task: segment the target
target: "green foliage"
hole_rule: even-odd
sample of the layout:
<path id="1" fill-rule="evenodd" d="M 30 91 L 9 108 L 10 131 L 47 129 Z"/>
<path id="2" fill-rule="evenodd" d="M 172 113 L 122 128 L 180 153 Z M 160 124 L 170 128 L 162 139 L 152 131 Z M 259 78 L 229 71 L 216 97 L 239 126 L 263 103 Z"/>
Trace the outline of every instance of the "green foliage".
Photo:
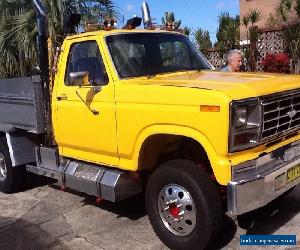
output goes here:
<path id="1" fill-rule="evenodd" d="M 286 22 L 288 17 L 288 13 L 291 11 L 292 3 L 293 0 L 281 0 L 279 7 L 279 12 L 283 20 L 284 21 Z"/>
<path id="2" fill-rule="evenodd" d="M 172 12 L 165 12 L 165 18 L 167 22 L 174 22 L 175 20 L 174 13 Z"/>
<path id="3" fill-rule="evenodd" d="M 165 12 L 165 16 L 161 18 L 163 26 L 164 25 L 168 24 L 166 23 L 171 23 L 175 21 L 175 16 L 173 12 Z"/>
<path id="4" fill-rule="evenodd" d="M 255 10 L 250 10 L 246 15 L 242 17 L 242 23 L 245 27 L 247 31 L 247 39 L 248 41 L 250 37 L 251 42 L 252 41 L 256 41 L 260 35 L 257 29 L 253 29 L 253 26 L 263 18 L 263 16 L 260 10 L 254 9 Z M 249 30 L 248 27 L 251 22 L 251 26 Z"/>
<path id="5" fill-rule="evenodd" d="M 279 17 L 277 16 L 279 15 L 275 15 L 271 13 L 270 14 L 266 21 L 266 26 L 269 28 L 274 28 L 278 27 L 281 23 L 281 21 Z"/>
<path id="6" fill-rule="evenodd" d="M 294 63 L 294 72 L 299 74 L 300 72 L 300 25 L 299 21 L 300 15 L 300 0 L 281 0 L 278 10 L 280 14 L 282 19 L 286 24 L 282 32 L 283 39 L 285 40 L 286 47 L 286 51 L 288 52 Z M 290 22 L 290 17 L 294 10 L 297 15 L 298 15 L 298 20 L 297 20 L 293 23 Z"/>
<path id="7" fill-rule="evenodd" d="M 240 20 L 239 16 L 234 17 L 230 17 L 229 13 L 228 12 L 224 12 L 218 17 L 219 21 L 219 26 L 216 37 L 217 37 L 217 41 L 216 45 L 219 50 L 221 55 L 228 52 L 230 50 L 238 47 L 239 45 L 239 41 L 240 35 L 239 30 L 240 24 Z"/>
<path id="8" fill-rule="evenodd" d="M 248 15 L 246 15 L 242 17 L 242 23 L 246 28 L 247 30 L 249 23 L 250 25 L 250 16 Z"/>
<path id="9" fill-rule="evenodd" d="M 293 60 L 295 65 L 294 64 L 294 69 L 295 73 L 300 73 L 300 24 L 290 24 L 284 28 L 282 34 L 286 44 L 286 49 L 289 54 Z"/>
<path id="10" fill-rule="evenodd" d="M 195 40 L 196 44 L 201 52 L 204 54 L 206 54 L 208 49 L 211 48 L 212 48 L 212 43 L 210 37 L 209 31 L 199 28 L 197 29 L 196 29 L 193 35 Z"/>
<path id="11" fill-rule="evenodd" d="M 0 78 L 25 75 L 28 68 L 32 65 L 37 65 L 36 31 L 37 33 L 35 12 L 32 4 L 32 0 L 1 0 L 0 5 Z M 44 3 L 48 11 L 48 26 L 49 34 L 52 39 L 53 40 L 61 42 L 63 33 L 63 19 L 65 15 L 73 12 L 80 12 L 83 16 L 84 20 L 90 19 L 103 21 L 104 18 L 109 17 L 119 18 L 112 0 L 90 0 L 86 1 L 82 0 L 44 0 Z"/>
<path id="12" fill-rule="evenodd" d="M 299 18 L 300 16 L 300 0 L 281 0 L 278 8 L 278 12 L 280 15 L 283 21 L 286 22 L 288 21 L 288 18 L 291 12 L 294 11 L 295 11 Z"/>
<path id="13" fill-rule="evenodd" d="M 189 36 L 191 32 L 191 28 L 186 26 L 183 28 L 183 32 L 186 36 L 190 37 Z"/>
<path id="14" fill-rule="evenodd" d="M 250 41 L 255 41 L 256 43 L 258 39 L 262 33 L 260 29 L 257 28 L 257 26 L 252 26 L 249 30 L 249 37 Z"/>
<path id="15" fill-rule="evenodd" d="M 162 24 L 173 30 L 178 30 L 178 29 L 181 24 L 181 20 L 176 21 L 175 16 L 173 12 L 165 12 L 165 17 L 163 17 L 161 18 Z"/>
<path id="16" fill-rule="evenodd" d="M 252 26 L 254 26 L 254 24 L 260 21 L 261 19 L 262 21 L 263 16 L 260 10 L 254 9 L 256 10 L 251 10 L 249 13 L 250 23 L 251 21 Z"/>
<path id="17" fill-rule="evenodd" d="M 299 18 L 300 16 L 300 0 L 296 0 L 296 3 L 294 9 L 296 12 Z"/>

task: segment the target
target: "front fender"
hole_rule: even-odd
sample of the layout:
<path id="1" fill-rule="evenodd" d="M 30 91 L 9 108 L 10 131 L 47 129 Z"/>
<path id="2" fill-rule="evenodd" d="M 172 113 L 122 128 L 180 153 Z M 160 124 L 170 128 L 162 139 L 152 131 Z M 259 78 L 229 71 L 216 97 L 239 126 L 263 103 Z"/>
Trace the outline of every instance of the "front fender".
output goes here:
<path id="1" fill-rule="evenodd" d="M 132 159 L 120 158 L 120 164 L 121 168 L 129 169 L 133 171 L 137 171 L 138 167 L 138 163 L 139 157 L 143 143 L 151 136 L 159 134 L 163 134 L 176 135 L 187 137 L 192 139 L 198 142 L 205 150 L 218 183 L 222 185 L 226 185 L 231 179 L 231 166 L 229 161 L 227 157 L 217 155 L 217 154 L 214 148 L 207 137 L 202 133 L 194 128 L 183 126 L 174 125 L 166 124 L 162 124 L 156 125 L 149 126 L 142 131 L 139 135 L 134 148 L 133 155 Z"/>

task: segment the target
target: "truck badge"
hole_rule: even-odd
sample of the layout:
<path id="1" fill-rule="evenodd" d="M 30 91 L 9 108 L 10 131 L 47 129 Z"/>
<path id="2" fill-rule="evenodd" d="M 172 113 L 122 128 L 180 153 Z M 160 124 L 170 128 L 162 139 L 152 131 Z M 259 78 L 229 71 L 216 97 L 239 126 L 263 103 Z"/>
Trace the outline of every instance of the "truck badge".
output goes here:
<path id="1" fill-rule="evenodd" d="M 294 109 L 288 112 L 287 113 L 288 116 L 292 119 L 297 113 L 298 112 Z"/>

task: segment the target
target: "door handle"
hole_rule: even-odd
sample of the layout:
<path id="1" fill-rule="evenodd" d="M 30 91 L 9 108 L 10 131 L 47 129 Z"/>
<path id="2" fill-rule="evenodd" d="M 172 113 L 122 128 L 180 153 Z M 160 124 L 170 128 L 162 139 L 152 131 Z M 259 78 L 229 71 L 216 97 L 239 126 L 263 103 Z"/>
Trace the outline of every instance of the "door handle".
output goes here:
<path id="1" fill-rule="evenodd" d="M 57 96 L 57 100 L 59 101 L 63 100 L 67 100 L 67 95 L 63 94 L 59 96 Z"/>

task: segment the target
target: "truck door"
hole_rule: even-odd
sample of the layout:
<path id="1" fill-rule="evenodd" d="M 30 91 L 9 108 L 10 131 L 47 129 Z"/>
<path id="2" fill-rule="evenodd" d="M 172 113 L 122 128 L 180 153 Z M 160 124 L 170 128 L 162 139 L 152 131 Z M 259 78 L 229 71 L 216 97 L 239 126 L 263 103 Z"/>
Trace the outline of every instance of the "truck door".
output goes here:
<path id="1" fill-rule="evenodd" d="M 83 41 L 71 43 L 63 49 L 69 52 L 67 59 L 62 58 L 59 76 L 56 82 L 57 88 L 52 99 L 53 101 L 53 121 L 55 138 L 60 150 L 60 154 L 67 157 L 103 164 L 114 165 L 118 164 L 116 132 L 116 123 L 114 93 L 114 83 L 109 81 L 99 48 L 99 46 L 96 40 Z M 72 80 L 69 73 L 89 72 L 89 85 L 82 87 L 82 83 Z"/>

